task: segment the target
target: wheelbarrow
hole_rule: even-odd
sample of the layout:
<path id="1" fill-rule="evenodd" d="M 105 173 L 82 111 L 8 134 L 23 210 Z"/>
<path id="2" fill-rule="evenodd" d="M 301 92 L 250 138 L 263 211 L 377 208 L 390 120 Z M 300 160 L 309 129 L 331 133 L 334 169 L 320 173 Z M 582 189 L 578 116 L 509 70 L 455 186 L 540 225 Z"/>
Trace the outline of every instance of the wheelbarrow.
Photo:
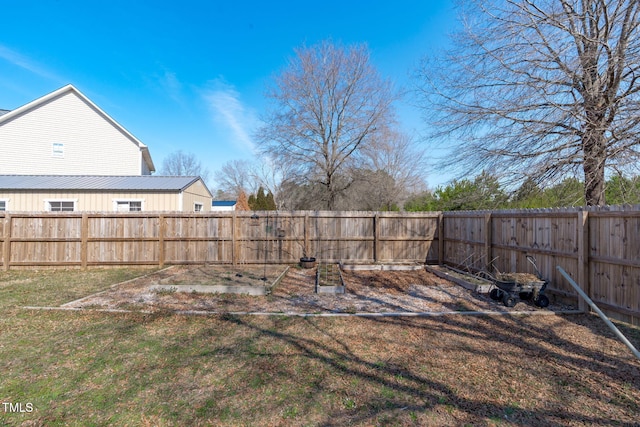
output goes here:
<path id="1" fill-rule="evenodd" d="M 537 307 L 546 308 L 549 304 L 549 298 L 543 293 L 548 283 L 549 282 L 542 278 L 541 274 L 537 267 L 535 258 L 530 255 L 526 255 L 527 259 L 533 266 L 536 274 L 521 273 L 501 274 L 494 276 L 487 274 L 488 278 L 492 283 L 489 294 L 490 298 L 497 301 L 501 300 L 506 307 L 513 307 L 517 303 L 518 299 L 527 300 L 531 300 Z"/>

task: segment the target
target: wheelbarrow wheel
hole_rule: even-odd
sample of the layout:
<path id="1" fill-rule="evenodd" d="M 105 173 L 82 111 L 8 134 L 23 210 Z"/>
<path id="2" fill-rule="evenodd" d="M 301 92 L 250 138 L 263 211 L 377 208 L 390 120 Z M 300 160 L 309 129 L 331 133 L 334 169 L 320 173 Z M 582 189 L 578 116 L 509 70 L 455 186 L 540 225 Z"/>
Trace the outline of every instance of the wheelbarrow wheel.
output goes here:
<path id="1" fill-rule="evenodd" d="M 492 288 L 489 294 L 490 298 L 496 301 L 500 300 L 502 296 L 501 293 L 502 293 L 500 289 L 496 288 Z"/>
<path id="2" fill-rule="evenodd" d="M 544 308 L 548 307 L 550 302 L 548 297 L 546 295 L 542 294 L 543 295 L 539 295 L 535 301 L 535 304 L 540 307 L 543 308 Z"/>
<path id="3" fill-rule="evenodd" d="M 503 304 L 507 307 L 513 307 L 515 306 L 517 302 L 515 297 L 509 294 L 505 294 L 505 295 L 503 298 Z"/>

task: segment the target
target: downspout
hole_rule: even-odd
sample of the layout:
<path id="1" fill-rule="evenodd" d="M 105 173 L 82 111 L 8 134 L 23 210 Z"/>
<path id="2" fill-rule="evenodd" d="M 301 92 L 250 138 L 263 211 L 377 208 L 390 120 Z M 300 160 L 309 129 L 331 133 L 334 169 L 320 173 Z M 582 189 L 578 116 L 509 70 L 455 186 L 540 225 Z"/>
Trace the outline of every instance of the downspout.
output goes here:
<path id="1" fill-rule="evenodd" d="M 640 353 L 633 345 L 618 329 L 608 318 L 596 305 L 586 294 L 580 287 L 566 272 L 561 266 L 556 266 L 557 270 L 561 273 L 578 293 L 589 305 L 602 319 L 605 323 L 632 352 L 640 360 Z"/>

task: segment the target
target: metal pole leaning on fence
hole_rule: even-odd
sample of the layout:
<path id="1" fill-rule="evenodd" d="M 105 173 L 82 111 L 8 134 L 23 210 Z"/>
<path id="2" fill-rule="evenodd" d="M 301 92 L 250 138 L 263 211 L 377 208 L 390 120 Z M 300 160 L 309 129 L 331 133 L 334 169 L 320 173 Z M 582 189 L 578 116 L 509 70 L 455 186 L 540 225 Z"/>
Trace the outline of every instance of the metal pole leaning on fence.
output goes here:
<path id="1" fill-rule="evenodd" d="M 580 287 L 568 274 L 561 266 L 556 266 L 557 270 L 562 274 L 578 293 L 589 305 L 602 319 L 609 327 L 620 339 L 632 352 L 640 360 L 640 353 L 633 345 L 619 330 L 608 318 L 596 305 L 586 294 Z"/>

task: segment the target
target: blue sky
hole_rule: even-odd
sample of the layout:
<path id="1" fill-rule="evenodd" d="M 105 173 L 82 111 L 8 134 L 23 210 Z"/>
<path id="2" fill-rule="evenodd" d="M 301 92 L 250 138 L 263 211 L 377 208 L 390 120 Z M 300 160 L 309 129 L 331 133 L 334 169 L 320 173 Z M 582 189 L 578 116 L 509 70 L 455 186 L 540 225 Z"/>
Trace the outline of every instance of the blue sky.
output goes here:
<path id="1" fill-rule="evenodd" d="M 452 2 L 431 0 L 361 1 L 328 0 L 320 2 L 288 1 L 152 1 L 0 0 L 0 109 L 13 109 L 71 83 L 149 147 L 157 170 L 165 156 L 179 149 L 195 154 L 212 173 L 228 160 L 252 158 L 254 151 L 252 134 L 266 105 L 263 94 L 272 77 L 283 68 L 296 47 L 313 44 L 327 38 L 344 43 L 368 43 L 374 65 L 400 89 L 410 87 L 410 76 L 421 57 L 442 48 L 457 25 Z M 418 111 L 407 98 L 396 104 L 401 125 L 407 133 L 421 134 L 427 130 Z M 442 183 L 449 177 L 433 171 L 427 178 L 430 188 Z"/>

